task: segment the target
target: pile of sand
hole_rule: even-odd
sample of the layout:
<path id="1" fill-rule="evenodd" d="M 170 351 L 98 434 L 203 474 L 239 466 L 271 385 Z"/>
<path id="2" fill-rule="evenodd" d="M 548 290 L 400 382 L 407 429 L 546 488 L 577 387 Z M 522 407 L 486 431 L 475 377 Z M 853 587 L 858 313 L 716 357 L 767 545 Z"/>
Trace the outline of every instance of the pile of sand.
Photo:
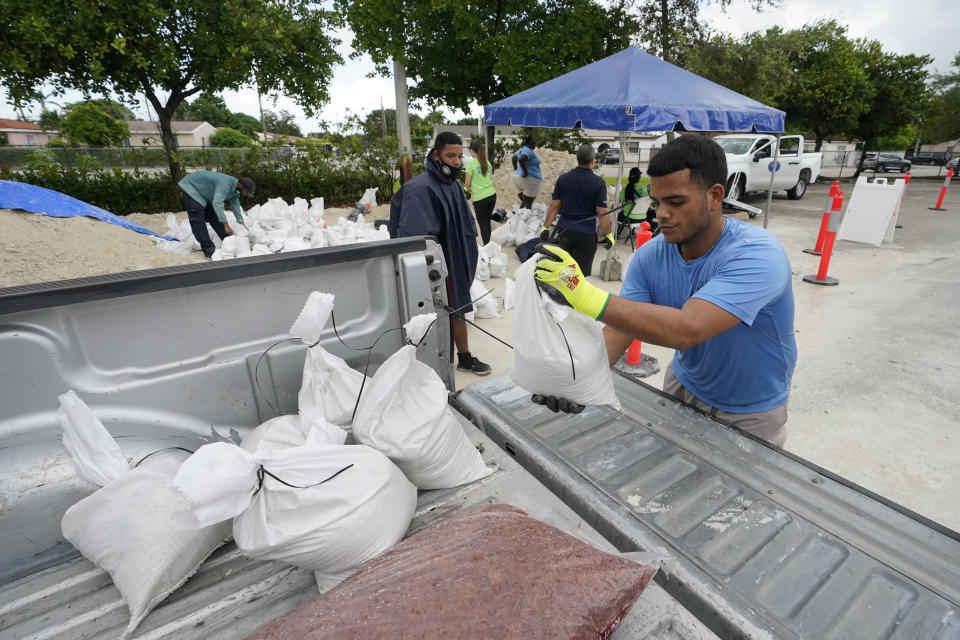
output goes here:
<path id="1" fill-rule="evenodd" d="M 554 185 L 558 177 L 577 166 L 576 155 L 565 152 L 539 148 L 534 151 L 541 160 L 541 169 L 543 180 L 539 194 L 535 201 L 547 204 L 550 203 Z M 519 204 L 516 190 L 512 183 L 511 176 L 514 170 L 509 156 L 494 173 L 493 180 L 497 195 L 497 207 L 510 209 L 514 203 Z"/>
<path id="2" fill-rule="evenodd" d="M 183 257 L 158 248 L 150 236 L 88 217 L 59 218 L 18 210 L 0 209 L 0 287 L 4 287 L 203 262 L 207 261 L 199 250 Z M 132 214 L 125 217 L 128 221 L 162 234 L 167 232 L 166 213 L 156 214 Z M 324 218 L 329 223 L 335 223 L 340 216 L 346 216 L 350 209 L 332 208 L 324 210 Z M 368 217 L 370 221 L 389 216 L 389 204 L 376 207 Z M 186 219 L 186 212 L 176 212 L 178 222 Z"/>

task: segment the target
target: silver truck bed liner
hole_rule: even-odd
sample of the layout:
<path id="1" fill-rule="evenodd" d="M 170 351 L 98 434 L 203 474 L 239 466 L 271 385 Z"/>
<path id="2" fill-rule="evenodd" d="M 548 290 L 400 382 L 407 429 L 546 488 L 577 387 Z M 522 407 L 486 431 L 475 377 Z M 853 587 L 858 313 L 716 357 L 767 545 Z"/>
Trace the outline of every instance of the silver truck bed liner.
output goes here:
<path id="1" fill-rule="evenodd" d="M 469 386 L 456 397 L 456 405 L 522 465 L 621 550 L 667 550 L 677 562 L 670 575 L 658 574 L 656 580 L 673 596 L 722 638 L 959 639 L 960 631 L 960 535 L 887 502 L 823 470 L 717 422 L 633 379 L 617 375 L 616 386 L 625 414 L 606 407 L 590 407 L 578 416 L 555 415 L 529 401 L 529 395 L 503 375 Z"/>
<path id="2" fill-rule="evenodd" d="M 185 585 L 176 591 L 146 618 L 133 637 L 138 640 L 236 640 L 295 607 L 318 596 L 313 573 L 283 563 L 256 561 L 243 557 L 232 542 L 217 550 Z M 109 576 L 72 550 L 68 560 L 0 587 L 0 640 L 116 640 L 127 625 L 129 614 Z M 614 547 L 470 423 L 460 419 L 472 441 L 481 447 L 485 461 L 499 469 L 486 479 L 455 489 L 420 492 L 416 514 L 407 535 L 434 524 L 463 508 L 487 502 L 503 502 L 522 508 L 528 513 L 606 551 L 616 552 Z M 707 640 L 715 636 L 657 585 L 652 582 L 615 635 L 614 640 L 668 639 L 685 640 Z"/>

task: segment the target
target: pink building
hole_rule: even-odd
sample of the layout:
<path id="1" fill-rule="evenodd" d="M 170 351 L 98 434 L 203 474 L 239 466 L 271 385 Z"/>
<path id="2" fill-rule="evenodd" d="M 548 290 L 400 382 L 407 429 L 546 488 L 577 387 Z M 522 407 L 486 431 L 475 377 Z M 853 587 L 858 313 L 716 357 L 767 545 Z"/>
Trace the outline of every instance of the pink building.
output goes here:
<path id="1" fill-rule="evenodd" d="M 44 146 L 57 135 L 56 131 L 43 130 L 40 125 L 33 123 L 18 120 L 0 119 L 0 132 L 6 135 L 8 146 Z"/>

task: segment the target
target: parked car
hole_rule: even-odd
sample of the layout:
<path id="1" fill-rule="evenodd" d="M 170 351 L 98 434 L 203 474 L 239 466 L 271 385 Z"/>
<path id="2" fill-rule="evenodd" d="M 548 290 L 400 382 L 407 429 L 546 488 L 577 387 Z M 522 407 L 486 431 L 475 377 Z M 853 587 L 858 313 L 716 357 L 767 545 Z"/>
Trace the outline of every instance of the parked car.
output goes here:
<path id="1" fill-rule="evenodd" d="M 917 152 L 911 159 L 913 163 L 918 165 L 922 164 L 929 165 L 944 165 L 949 159 L 949 154 L 945 152 Z"/>
<path id="2" fill-rule="evenodd" d="M 619 164 L 620 160 L 620 149 L 616 148 L 609 148 L 599 153 L 599 160 L 600 164 Z"/>
<path id="3" fill-rule="evenodd" d="M 863 170 L 871 170 L 879 172 L 895 171 L 906 172 L 910 170 L 912 162 L 892 153 L 886 153 L 868 152 L 863 165 Z"/>

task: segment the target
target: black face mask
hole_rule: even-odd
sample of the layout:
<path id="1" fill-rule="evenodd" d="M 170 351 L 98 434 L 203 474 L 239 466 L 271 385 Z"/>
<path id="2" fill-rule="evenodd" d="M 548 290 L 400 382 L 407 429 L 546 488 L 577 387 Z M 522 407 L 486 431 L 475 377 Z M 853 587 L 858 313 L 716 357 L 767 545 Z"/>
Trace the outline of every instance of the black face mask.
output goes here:
<path id="1" fill-rule="evenodd" d="M 441 159 L 435 160 L 436 161 L 440 171 L 443 176 L 452 180 L 456 180 L 461 172 L 462 168 L 447 164 Z M 436 156 L 440 157 L 439 152 Z"/>

